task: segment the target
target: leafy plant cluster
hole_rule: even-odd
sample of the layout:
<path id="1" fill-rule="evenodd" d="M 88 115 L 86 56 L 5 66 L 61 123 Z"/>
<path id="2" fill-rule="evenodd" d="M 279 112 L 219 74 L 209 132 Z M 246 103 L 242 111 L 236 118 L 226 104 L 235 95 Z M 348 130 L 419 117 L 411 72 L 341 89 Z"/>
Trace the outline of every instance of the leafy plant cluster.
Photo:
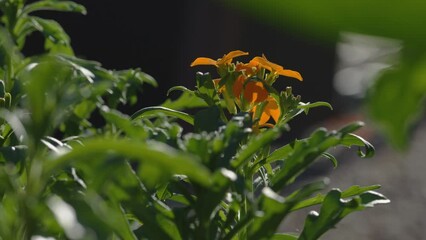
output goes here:
<path id="1" fill-rule="evenodd" d="M 279 76 L 288 76 L 302 80 L 301 75 L 271 62 L 265 56 L 253 58 L 248 64 L 233 63 L 233 58 L 248 55 L 241 51 L 234 51 L 217 60 L 206 58 L 197 58 L 192 65 L 212 65 L 217 67 L 220 78 L 214 80 L 209 73 L 196 73 L 196 88 L 192 91 L 179 85 L 170 91 L 183 91 L 177 100 L 168 99 L 160 106 L 147 107 L 129 115 L 116 109 L 119 105 L 134 104 L 143 84 L 156 85 L 156 80 L 139 69 L 111 70 L 103 68 L 100 63 L 74 57 L 69 37 L 56 21 L 35 16 L 36 11 L 47 10 L 86 13 L 84 6 L 68 1 L 44 0 L 26 4 L 24 0 L 0 0 L 1 19 L 0 38 L 0 239 L 288 239 L 317 239 L 350 213 L 388 201 L 383 195 L 374 191 L 380 186 L 353 186 L 343 191 L 336 189 L 323 193 L 328 181 L 310 183 L 289 194 L 282 194 L 311 164 L 321 157 L 329 158 L 337 167 L 337 159 L 327 151 L 337 146 L 360 147 L 360 157 L 371 157 L 375 150 L 367 141 L 353 133 L 364 124 L 358 122 L 352 123 L 339 130 L 316 129 L 307 139 L 298 139 L 277 148 L 270 147 L 287 130 L 289 122 L 301 113 L 307 113 L 310 108 L 330 105 L 323 102 L 305 103 L 288 88 L 280 92 L 272 86 Z M 300 233 L 278 233 L 279 225 L 291 212 L 321 204 L 319 213 L 313 211 L 308 215 Z M 40 32 L 45 38 L 45 53 L 37 56 L 25 56 L 22 52 L 26 39 L 32 32 Z M 106 123 L 99 127 L 93 123 L 92 116 L 96 111 Z M 191 131 L 185 132 L 182 124 L 191 124 Z M 197 111 L 194 115 L 186 113 L 189 108 Z"/>

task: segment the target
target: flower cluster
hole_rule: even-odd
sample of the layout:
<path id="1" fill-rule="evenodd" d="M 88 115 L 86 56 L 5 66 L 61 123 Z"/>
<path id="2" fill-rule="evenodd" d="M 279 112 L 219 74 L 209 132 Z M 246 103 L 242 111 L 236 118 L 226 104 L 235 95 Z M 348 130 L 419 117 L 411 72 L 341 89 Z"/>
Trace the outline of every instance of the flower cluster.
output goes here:
<path id="1" fill-rule="evenodd" d="M 216 67 L 219 74 L 220 78 L 213 80 L 215 84 L 218 93 L 222 95 L 225 100 L 229 99 L 232 101 L 226 101 L 227 106 L 231 113 L 237 113 L 236 106 L 241 111 L 252 113 L 255 124 L 254 128 L 270 127 L 275 125 L 269 122 L 272 117 L 275 124 L 278 123 L 282 112 L 280 104 L 280 96 L 272 86 L 276 79 L 280 76 L 292 77 L 302 81 L 303 79 L 299 72 L 286 69 L 279 65 L 269 61 L 264 55 L 260 57 L 258 56 L 253 58 L 247 63 L 238 62 L 234 63 L 233 59 L 237 57 L 248 55 L 248 52 L 238 50 L 230 52 L 217 60 L 204 57 L 200 57 L 194 60 L 190 66 L 208 65 L 212 65 Z"/>

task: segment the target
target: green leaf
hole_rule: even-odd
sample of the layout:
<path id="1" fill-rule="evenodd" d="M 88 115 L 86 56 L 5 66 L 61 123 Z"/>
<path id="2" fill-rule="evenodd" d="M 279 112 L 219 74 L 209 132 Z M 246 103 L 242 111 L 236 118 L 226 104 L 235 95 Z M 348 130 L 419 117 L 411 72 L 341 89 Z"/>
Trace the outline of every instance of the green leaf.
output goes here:
<path id="1" fill-rule="evenodd" d="M 196 75 L 197 91 L 194 92 L 197 96 L 201 98 L 210 106 L 216 105 L 217 102 L 219 102 L 219 98 L 216 92 L 216 90 L 213 82 L 209 73 L 204 74 L 198 71 Z"/>
<path id="2" fill-rule="evenodd" d="M 82 142 L 84 146 L 79 145 L 75 146 L 71 151 L 56 156 L 52 156 L 51 164 L 45 168 L 45 172 L 44 176 L 49 176 L 52 172 L 72 163 L 86 160 L 92 156 L 102 156 L 107 157 L 111 152 L 119 155 L 126 159 L 128 158 L 144 164 L 149 164 L 163 171 L 167 171 L 170 173 L 187 175 L 189 179 L 196 182 L 201 185 L 206 186 L 210 186 L 210 172 L 195 159 L 193 155 L 186 154 L 159 142 L 144 143 L 133 140 L 107 139 L 95 139 Z"/>
<path id="3" fill-rule="evenodd" d="M 231 184 L 232 183 L 237 180 L 237 175 L 233 172 L 229 170 L 221 168 L 217 170 L 212 177 L 212 183 L 209 187 L 198 190 L 196 194 L 198 198 L 195 205 L 195 210 L 200 222 L 200 225 L 197 229 L 196 235 L 198 235 L 198 239 L 207 238 L 213 237 L 217 235 L 217 228 L 220 226 L 214 226 L 218 224 L 218 221 L 212 218 L 219 213 L 220 208 L 218 207 L 223 200 Z"/>
<path id="4" fill-rule="evenodd" d="M 29 19 L 35 29 L 40 32 L 45 36 L 45 49 L 53 53 L 61 53 L 69 55 L 73 55 L 73 51 L 70 44 L 70 39 L 69 37 L 59 23 L 54 20 L 50 20 L 32 16 Z"/>
<path id="5" fill-rule="evenodd" d="M 194 128 L 195 132 L 203 132 L 201 131 L 211 132 L 217 130 L 223 123 L 220 118 L 220 111 L 217 106 L 211 106 L 211 107 L 203 109 L 197 112 L 194 117 Z"/>
<path id="6" fill-rule="evenodd" d="M 190 94 L 193 94 L 194 92 L 183 86 L 175 86 L 171 88 L 167 91 L 167 95 L 168 97 L 170 93 L 174 91 L 179 91 L 186 92 Z"/>
<path id="7" fill-rule="evenodd" d="M 130 69 L 117 71 L 113 71 L 113 75 L 117 78 L 121 78 L 123 82 L 133 82 L 137 85 L 140 85 L 144 83 L 148 83 L 150 85 L 154 87 L 158 87 L 158 84 L 154 78 L 150 75 L 141 71 L 141 70 L 137 68 L 138 69 Z"/>
<path id="8" fill-rule="evenodd" d="M 391 70 L 384 72 L 380 78 L 376 81 L 368 91 L 367 100 L 368 113 L 371 117 L 379 126 L 381 130 L 385 135 L 391 145 L 399 150 L 406 150 L 410 142 L 410 137 L 415 123 L 421 118 L 424 108 L 426 93 L 426 59 L 422 58 L 416 63 L 407 62 L 407 65 L 401 65 Z M 396 115 L 395 110 L 398 111 Z"/>
<path id="9" fill-rule="evenodd" d="M 133 120 L 142 119 L 140 118 L 154 117 L 159 115 L 157 114 L 165 114 L 166 116 L 170 116 L 178 118 L 192 125 L 194 125 L 194 118 L 190 115 L 186 113 L 175 110 L 160 106 L 156 106 L 152 107 L 147 107 L 139 110 L 133 114 L 130 118 Z"/>
<path id="10" fill-rule="evenodd" d="M 215 161 L 216 167 L 222 167 L 231 168 L 232 160 L 241 148 L 241 144 L 245 141 L 252 131 L 252 119 L 249 113 L 241 113 L 238 115 L 234 115 L 228 123 L 223 131 L 223 139 L 218 139 L 216 144 L 221 146 L 216 149 L 219 154 L 219 158 Z"/>
<path id="11" fill-rule="evenodd" d="M 12 164 L 24 163 L 27 156 L 28 148 L 27 146 L 23 145 L 16 145 L 18 146 L 14 146 L 0 147 L 0 154 L 1 158 L 0 159 L 4 159 L 5 164 L 6 163 L 14 163 Z"/>
<path id="12" fill-rule="evenodd" d="M 176 110 L 182 110 L 187 109 L 204 107 L 208 106 L 206 102 L 197 96 L 196 95 L 193 91 L 187 90 L 189 91 L 183 90 L 183 92 L 176 100 L 166 99 L 160 106 Z M 174 88 L 173 90 L 171 88 L 168 92 L 168 94 L 172 91 L 174 91 L 178 90 L 178 88 Z M 180 91 L 182 89 L 179 88 Z"/>
<path id="13" fill-rule="evenodd" d="M 351 146 L 358 146 L 358 155 L 362 158 L 368 158 L 373 157 L 375 153 L 375 149 L 374 146 L 367 141 L 361 137 L 357 135 L 349 133 L 350 134 L 345 135 L 340 143 L 344 146 L 350 147 Z M 362 151 L 362 146 L 365 150 L 366 151 Z"/>
<path id="14" fill-rule="evenodd" d="M 325 188 L 326 184 L 324 181 L 315 183 L 309 184 L 303 187 L 286 198 L 280 196 L 269 188 L 265 188 L 262 190 L 262 194 L 259 200 L 259 208 L 262 212 L 262 214 L 254 218 L 253 222 L 249 226 L 249 239 L 267 239 L 273 235 L 283 220 L 290 212 L 293 206 L 298 202 L 304 199 L 314 193 Z"/>
<path id="15" fill-rule="evenodd" d="M 278 29 L 286 29 L 286 31 L 295 31 L 310 39 L 316 39 L 330 42 L 335 41 L 338 34 L 343 31 L 347 31 L 376 36 L 380 36 L 402 40 L 407 45 L 416 45 L 420 47 L 425 46 L 424 40 L 426 35 L 426 31 L 422 27 L 423 14 L 426 10 L 426 3 L 417 1 L 402 2 L 395 0 L 388 2 L 385 8 L 383 1 L 378 1 L 372 2 L 367 0 L 347 1 L 324 0 L 319 2 L 313 2 L 308 0 L 294 1 L 258 0 L 247 2 L 241 0 L 236 1 L 223 1 L 239 11 L 244 11 L 263 23 L 272 25 Z M 404 22 L 394 21 L 397 19 L 405 19 Z"/>
<path id="16" fill-rule="evenodd" d="M 16 45 L 14 40 L 10 33 L 2 26 L 0 26 L 0 71 L 1 77 L 5 82 L 5 89 L 7 93 L 12 89 L 12 77 L 14 77 L 14 73 L 15 69 L 13 68 L 17 67 L 23 63 L 23 56 Z"/>
<path id="17" fill-rule="evenodd" d="M 333 110 L 333 107 L 327 102 L 322 102 L 306 103 L 302 103 L 301 101 L 297 107 L 297 108 L 302 109 L 307 113 L 309 110 L 309 109 L 317 107 L 327 107 L 331 110 Z"/>
<path id="18" fill-rule="evenodd" d="M 374 190 L 380 188 L 380 185 L 375 185 L 360 187 L 362 186 L 354 185 L 356 186 L 351 186 L 351 187 L 342 192 L 342 198 L 347 198 L 362 194 L 363 193 Z M 298 202 L 294 207 L 293 205 L 292 211 L 296 211 L 297 210 L 315 205 L 320 204 L 322 203 L 325 197 L 325 195 L 321 194 L 317 194 L 315 197 Z"/>
<path id="19" fill-rule="evenodd" d="M 276 128 L 269 129 L 250 139 L 246 146 L 239 151 L 236 157 L 232 160 L 231 164 L 234 168 L 238 168 L 242 166 L 248 161 L 249 161 L 254 154 L 264 147 L 269 145 L 281 135 L 281 131 L 280 129 L 276 127 Z"/>
<path id="20" fill-rule="evenodd" d="M 297 234 L 281 233 L 276 233 L 278 234 L 274 234 L 270 239 L 271 240 L 296 240 L 298 239 L 298 235 Z"/>
<path id="21" fill-rule="evenodd" d="M 365 153 L 360 150 L 358 151 L 361 157 L 371 157 L 374 153 L 374 149 L 372 145 L 360 137 L 354 134 L 348 133 L 348 131 L 356 130 L 360 124 L 358 123 L 352 123 L 338 131 L 327 132 L 323 127 L 318 129 L 308 138 L 295 141 L 279 149 L 272 153 L 272 157 L 266 159 L 268 163 L 274 160 L 282 160 L 284 167 L 275 173 L 275 174 L 271 180 L 272 188 L 276 190 L 280 189 L 295 180 L 296 177 L 300 174 L 312 163 L 328 149 L 340 145 L 348 147 L 352 146 L 365 147 Z"/>
<path id="22" fill-rule="evenodd" d="M 108 154 L 102 155 L 92 155 L 89 160 L 75 161 L 71 164 L 75 166 L 81 174 L 85 178 L 87 185 L 83 199 L 76 193 L 77 200 L 84 200 L 83 205 L 87 210 L 80 209 L 81 218 L 86 217 L 92 219 L 90 226 L 100 233 L 112 231 L 123 239 L 137 239 L 132 232 L 134 226 L 130 226 L 129 217 L 131 214 L 139 223 L 143 223 L 144 229 L 144 237 L 148 237 L 154 239 L 180 239 L 176 228 L 173 223 L 173 214 L 169 208 L 162 204 L 147 191 L 136 172 L 135 168 L 139 169 L 144 166 L 133 167 L 118 154 L 115 151 Z M 89 211 L 89 217 L 85 214 Z M 77 202 L 75 205 L 82 204 Z M 102 225 L 108 225 L 104 228 Z"/>
<path id="23" fill-rule="evenodd" d="M 104 106 L 103 105 L 100 112 L 103 117 L 108 121 L 106 122 L 113 124 L 126 133 L 128 137 L 133 137 L 137 139 L 144 139 L 146 138 L 148 134 L 147 133 L 142 127 L 138 127 L 133 124 L 130 120 L 129 116 L 125 115 L 118 111 L 113 109 L 109 109 L 108 107 Z"/>
<path id="24" fill-rule="evenodd" d="M 75 12 L 83 14 L 87 13 L 86 9 L 83 5 L 76 3 L 72 1 L 59 1 L 45 0 L 41 0 L 43 1 L 39 1 L 26 5 L 23 9 L 21 14 L 28 14 L 35 11 L 49 10 L 60 11 L 71 12 Z"/>
<path id="25" fill-rule="evenodd" d="M 362 210 L 366 207 L 371 207 L 376 204 L 389 203 L 388 199 L 382 195 L 374 192 L 369 192 L 363 193 L 359 196 L 356 196 L 349 200 L 342 199 L 342 193 L 337 189 L 333 189 L 325 197 L 319 214 L 313 211 L 306 218 L 304 227 L 299 238 L 301 240 L 312 240 L 317 239 L 328 230 L 335 227 L 336 224 L 347 215 L 353 212 Z"/>
<path id="26" fill-rule="evenodd" d="M 324 157 L 328 159 L 332 162 L 334 168 L 337 168 L 338 164 L 338 162 L 336 158 L 331 154 L 326 152 L 322 153 L 321 155 Z"/>
<path id="27" fill-rule="evenodd" d="M 49 133 L 62 122 L 70 112 L 70 108 L 81 100 L 78 83 L 76 84 L 72 68 L 68 64 L 61 61 L 54 57 L 47 56 L 36 59 L 25 67 L 18 75 L 23 84 L 23 89 L 26 96 L 22 104 L 31 112 L 31 117 L 25 122 L 28 126 L 28 130 L 34 140 L 34 144 L 39 144 L 39 139 L 47 135 L 52 135 Z"/>

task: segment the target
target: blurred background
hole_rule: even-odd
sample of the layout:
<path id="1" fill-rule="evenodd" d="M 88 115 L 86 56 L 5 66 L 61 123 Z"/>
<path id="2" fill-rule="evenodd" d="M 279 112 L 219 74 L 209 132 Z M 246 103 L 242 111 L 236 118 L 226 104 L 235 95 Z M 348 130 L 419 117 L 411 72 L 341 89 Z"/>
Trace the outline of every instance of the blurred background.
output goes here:
<path id="1" fill-rule="evenodd" d="M 328 161 L 319 161 L 302 177 L 301 181 L 310 181 L 330 175 L 330 186 L 344 189 L 352 185 L 382 184 L 381 192 L 391 199 L 391 203 L 352 215 L 342 221 L 335 230 L 328 232 L 322 239 L 424 239 L 426 224 L 422 217 L 426 214 L 426 125 L 423 112 L 426 85 L 426 2 L 419 1 L 378 0 L 374 1 L 360 0 L 339 1 L 335 0 L 307 1 L 268 0 L 232 1 L 206 0 L 158 1 L 105 0 L 101 2 L 79 0 L 88 10 L 88 15 L 45 13 L 39 14 L 58 20 L 70 36 L 75 53 L 79 57 L 100 62 L 106 69 L 119 69 L 138 68 L 154 77 L 159 83 L 157 88 L 146 86 L 137 104 L 122 111 L 130 115 L 142 107 L 162 104 L 165 99 L 167 90 L 172 86 L 181 85 L 191 89 L 195 86 L 194 76 L 197 71 L 209 71 L 214 74 L 215 69 L 208 67 L 189 68 L 190 63 L 197 57 L 203 56 L 216 59 L 233 50 L 241 50 L 250 52 L 249 58 L 264 54 L 272 61 L 292 70 L 299 71 L 304 78 L 303 82 L 281 76 L 275 85 L 279 90 L 291 85 L 295 94 L 301 95 L 304 102 L 327 101 L 335 108 L 331 110 L 324 108 L 312 109 L 308 116 L 302 115 L 290 124 L 291 130 L 282 141 L 305 137 L 320 125 L 335 130 L 353 121 L 364 121 L 367 125 L 357 133 L 372 143 L 376 148 L 376 156 L 370 159 L 361 159 L 356 156 L 356 149 L 336 149 L 335 155 L 341 164 L 334 170 Z M 283 222 L 283 230 L 297 232 L 303 225 L 306 212 Z M 31 40 L 34 44 L 24 50 L 28 54 L 33 54 L 43 50 L 42 36 L 33 35 Z"/>

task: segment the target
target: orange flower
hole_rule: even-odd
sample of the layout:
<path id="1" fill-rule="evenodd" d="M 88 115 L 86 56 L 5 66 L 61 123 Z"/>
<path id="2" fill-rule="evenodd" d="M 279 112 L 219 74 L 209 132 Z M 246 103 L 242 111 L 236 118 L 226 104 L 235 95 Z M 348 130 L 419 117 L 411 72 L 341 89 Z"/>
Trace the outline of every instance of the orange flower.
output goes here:
<path id="1" fill-rule="evenodd" d="M 257 73 L 258 69 L 257 66 L 260 65 L 254 62 L 250 62 L 245 64 L 243 63 L 237 63 L 236 66 L 236 71 L 244 73 L 245 76 L 251 76 Z"/>
<path id="2" fill-rule="evenodd" d="M 264 125 L 268 125 L 268 123 L 266 123 L 270 120 L 271 116 L 275 122 L 276 123 L 277 123 L 281 113 L 280 109 L 276 101 L 273 97 L 269 96 L 266 100 L 267 103 L 262 112 L 259 120 L 259 124 L 260 126 Z M 254 107 L 252 111 L 254 112 L 256 111 L 256 107 Z"/>
<path id="3" fill-rule="evenodd" d="M 262 82 L 252 81 L 247 82 L 249 83 L 244 83 L 248 80 L 242 75 L 240 75 L 235 82 L 233 86 L 233 93 L 235 97 L 239 98 L 242 92 L 243 96 L 250 104 L 262 102 L 267 99 L 269 93 L 268 92 L 265 88 Z"/>
<path id="4" fill-rule="evenodd" d="M 255 65 L 259 65 L 264 68 L 270 71 L 274 74 L 282 75 L 283 76 L 292 77 L 297 79 L 301 81 L 303 81 L 303 79 L 300 73 L 296 71 L 285 69 L 281 66 L 277 64 L 273 63 L 266 59 L 267 58 L 263 55 L 262 57 L 254 57 L 250 62 L 250 64 Z"/>
<path id="5" fill-rule="evenodd" d="M 204 57 L 200 57 L 196 59 L 191 63 L 190 67 L 201 65 L 213 65 L 217 67 L 228 64 L 232 62 L 233 58 L 241 56 L 248 55 L 248 52 L 244 52 L 239 50 L 234 50 L 236 51 L 232 51 L 217 60 L 214 60 L 210 58 Z"/>

